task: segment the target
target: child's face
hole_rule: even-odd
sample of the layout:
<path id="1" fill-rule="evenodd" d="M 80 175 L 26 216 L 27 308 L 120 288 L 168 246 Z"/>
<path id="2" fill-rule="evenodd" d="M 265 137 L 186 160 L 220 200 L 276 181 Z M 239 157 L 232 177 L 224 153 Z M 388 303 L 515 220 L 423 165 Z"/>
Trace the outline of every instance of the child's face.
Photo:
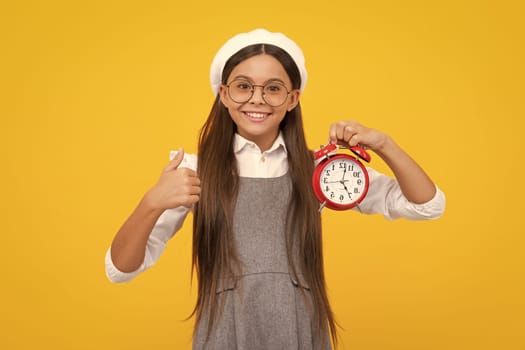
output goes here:
<path id="1" fill-rule="evenodd" d="M 220 90 L 220 97 L 223 104 L 228 108 L 230 116 L 237 126 L 237 132 L 245 138 L 256 143 L 262 151 L 269 149 L 279 133 L 279 126 L 287 111 L 292 110 L 297 104 L 299 100 L 299 90 L 293 90 L 291 82 L 285 70 L 279 61 L 271 55 L 261 54 L 247 59 L 236 66 L 232 71 L 227 81 L 228 84 L 236 79 L 241 78 L 247 81 L 253 85 L 264 85 L 269 82 L 275 82 L 283 84 L 290 93 L 287 96 L 285 101 L 282 105 L 275 107 L 271 106 L 263 99 L 261 87 L 256 87 L 252 97 L 247 102 L 239 103 L 233 101 L 228 93 L 228 87 L 221 85 Z"/>

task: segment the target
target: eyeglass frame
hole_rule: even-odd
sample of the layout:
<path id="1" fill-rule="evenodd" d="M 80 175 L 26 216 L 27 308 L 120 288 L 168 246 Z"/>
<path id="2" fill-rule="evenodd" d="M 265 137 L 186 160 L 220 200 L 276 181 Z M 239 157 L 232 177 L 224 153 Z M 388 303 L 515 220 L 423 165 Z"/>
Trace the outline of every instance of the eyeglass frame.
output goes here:
<path id="1" fill-rule="evenodd" d="M 279 107 L 286 103 L 286 101 L 291 92 L 296 89 L 289 90 L 284 83 L 278 80 L 271 80 L 267 82 L 263 85 L 254 84 L 249 80 L 245 78 L 235 78 L 229 83 L 224 85 L 227 89 L 228 95 L 234 102 L 240 104 L 245 103 L 251 100 L 255 93 L 255 88 L 260 87 L 261 89 L 261 96 L 265 103 L 272 107 Z M 286 91 L 286 97 L 281 104 L 277 105 L 273 105 L 267 102 L 265 98 L 265 88 L 270 83 L 274 82 L 282 86 Z M 242 102 L 237 101 L 231 96 L 230 89 L 230 85 L 236 81 L 244 81 L 248 83 L 251 87 L 251 93 L 249 98 Z"/>

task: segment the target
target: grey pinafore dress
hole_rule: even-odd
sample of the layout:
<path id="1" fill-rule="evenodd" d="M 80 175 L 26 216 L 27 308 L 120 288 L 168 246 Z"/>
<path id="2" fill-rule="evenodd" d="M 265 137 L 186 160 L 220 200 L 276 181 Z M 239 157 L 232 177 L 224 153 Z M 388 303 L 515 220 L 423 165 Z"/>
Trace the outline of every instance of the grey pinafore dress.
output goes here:
<path id="1" fill-rule="evenodd" d="M 208 339 L 206 339 L 208 318 L 205 310 L 202 320 L 197 327 L 193 341 L 193 349 L 220 350 L 240 349 L 245 350 L 331 349 L 328 336 L 316 339 L 312 321 L 310 292 L 301 275 L 294 277 L 289 268 L 286 249 L 285 224 L 291 189 L 290 177 L 286 175 L 275 178 L 240 178 L 238 197 L 234 214 L 234 239 L 242 270 L 239 277 L 218 281 L 217 298 L 223 298 L 223 309 L 215 323 Z"/>

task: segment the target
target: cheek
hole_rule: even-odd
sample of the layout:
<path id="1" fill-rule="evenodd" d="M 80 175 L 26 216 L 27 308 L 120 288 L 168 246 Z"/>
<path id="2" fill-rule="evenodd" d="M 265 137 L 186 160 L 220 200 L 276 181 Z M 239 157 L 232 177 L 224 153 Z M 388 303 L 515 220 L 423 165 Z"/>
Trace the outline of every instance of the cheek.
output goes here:
<path id="1" fill-rule="evenodd" d="M 282 107 L 277 110 L 274 111 L 274 114 L 278 116 L 281 120 L 284 119 L 284 118 L 288 112 L 288 109 L 286 107 Z"/>

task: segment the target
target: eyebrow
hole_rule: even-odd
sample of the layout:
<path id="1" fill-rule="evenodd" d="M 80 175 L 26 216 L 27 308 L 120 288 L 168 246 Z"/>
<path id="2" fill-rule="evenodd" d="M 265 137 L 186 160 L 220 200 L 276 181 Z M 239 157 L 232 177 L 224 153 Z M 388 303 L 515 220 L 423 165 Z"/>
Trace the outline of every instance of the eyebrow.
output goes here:
<path id="1" fill-rule="evenodd" d="M 271 78 L 263 82 L 263 86 L 264 85 L 270 82 L 278 82 L 285 86 L 286 86 L 285 82 L 282 80 L 278 78 Z M 244 79 L 252 83 L 255 82 L 250 77 L 243 75 L 237 75 L 239 76 L 235 76 L 231 81 L 237 80 L 240 79 Z"/>

